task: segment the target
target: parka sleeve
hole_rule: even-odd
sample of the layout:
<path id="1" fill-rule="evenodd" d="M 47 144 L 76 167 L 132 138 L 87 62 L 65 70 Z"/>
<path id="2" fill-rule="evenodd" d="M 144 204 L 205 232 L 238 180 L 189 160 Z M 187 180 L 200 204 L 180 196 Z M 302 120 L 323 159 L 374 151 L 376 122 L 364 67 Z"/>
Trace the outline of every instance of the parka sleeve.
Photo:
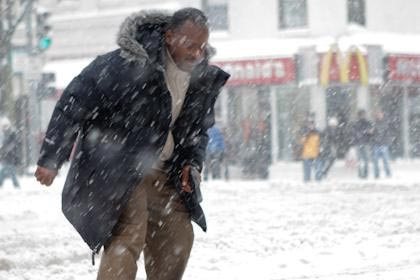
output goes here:
<path id="1" fill-rule="evenodd" d="M 69 159 L 73 146 L 79 131 L 85 120 L 87 119 L 98 110 L 98 104 L 100 104 L 100 94 L 97 88 L 98 79 L 103 77 L 106 69 L 106 62 L 100 57 L 98 57 L 82 71 L 79 75 L 74 78 L 64 91 L 56 105 L 49 123 L 44 140 L 41 147 L 40 155 L 37 165 L 51 169 L 58 170 L 65 161 Z"/>
<path id="2" fill-rule="evenodd" d="M 203 162 L 205 158 L 207 146 L 209 141 L 208 130 L 211 127 L 215 124 L 215 114 L 214 109 L 215 103 L 220 92 L 222 88 L 230 77 L 229 73 L 219 70 L 219 72 L 216 78 L 212 87 L 212 93 L 208 97 L 206 101 L 205 110 L 198 133 L 195 137 L 196 141 L 194 141 L 197 145 L 190 146 L 187 151 L 182 154 L 185 155 L 183 166 L 187 164 L 195 167 L 201 171 L 203 167 Z"/>

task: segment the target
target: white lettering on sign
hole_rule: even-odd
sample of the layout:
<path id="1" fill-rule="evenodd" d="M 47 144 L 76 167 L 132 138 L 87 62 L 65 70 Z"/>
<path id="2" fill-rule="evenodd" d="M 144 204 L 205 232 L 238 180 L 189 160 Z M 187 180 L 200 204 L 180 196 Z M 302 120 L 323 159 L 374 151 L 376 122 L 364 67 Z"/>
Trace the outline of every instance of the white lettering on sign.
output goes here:
<path id="1" fill-rule="evenodd" d="M 398 59 L 396 63 L 396 70 L 398 74 L 399 75 L 407 77 L 420 77 L 420 60 L 416 59 L 417 60 L 411 59 Z"/>
<path id="2" fill-rule="evenodd" d="M 257 62 L 235 63 L 227 63 L 222 66 L 224 70 L 232 75 L 231 79 L 245 80 L 249 80 L 279 78 L 284 78 L 286 73 L 283 63 L 279 62 L 266 61 L 261 63 Z"/>
<path id="3" fill-rule="evenodd" d="M 279 77 L 284 77 L 286 74 L 284 67 L 284 64 L 279 62 L 275 62 L 277 63 L 274 63 L 274 68 L 275 72 L 274 72 L 276 77 L 281 78 Z"/>
<path id="4" fill-rule="evenodd" d="M 251 83 L 256 84 L 276 84 L 289 82 L 295 80 L 294 65 L 294 60 L 291 58 L 279 58 L 275 59 L 265 59 L 255 60 L 233 61 L 215 63 L 232 75 L 228 82 L 229 84 L 247 84 Z"/>

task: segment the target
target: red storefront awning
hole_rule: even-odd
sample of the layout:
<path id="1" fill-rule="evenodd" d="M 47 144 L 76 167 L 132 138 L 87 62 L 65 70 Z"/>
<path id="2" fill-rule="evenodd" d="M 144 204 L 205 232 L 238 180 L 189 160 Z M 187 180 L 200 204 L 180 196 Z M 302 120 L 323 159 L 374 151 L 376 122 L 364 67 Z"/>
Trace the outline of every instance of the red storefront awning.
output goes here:
<path id="1" fill-rule="evenodd" d="M 228 85 L 234 86 L 245 85 L 262 85 L 285 84 L 294 82 L 296 78 L 296 67 L 294 58 L 273 58 L 269 59 L 242 60 L 230 61 L 220 61 L 213 63 L 232 75 L 227 84 Z"/>

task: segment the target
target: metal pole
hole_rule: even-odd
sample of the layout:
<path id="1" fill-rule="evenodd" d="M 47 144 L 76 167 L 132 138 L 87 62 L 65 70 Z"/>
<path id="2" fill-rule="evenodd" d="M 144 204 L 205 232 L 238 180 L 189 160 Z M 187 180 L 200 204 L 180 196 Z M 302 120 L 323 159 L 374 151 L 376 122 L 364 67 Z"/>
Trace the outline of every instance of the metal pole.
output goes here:
<path id="1" fill-rule="evenodd" d="M 201 9 L 206 12 L 208 8 L 208 0 L 201 0 Z"/>
<path id="2" fill-rule="evenodd" d="M 40 126 L 40 115 L 37 94 L 37 89 L 41 71 L 39 58 L 36 52 L 35 52 L 33 28 L 33 5 L 36 1 L 31 0 L 29 4 L 29 11 L 26 18 L 26 28 L 28 61 L 26 75 L 26 81 L 28 101 L 28 107 L 27 107 L 29 119 L 29 138 L 27 142 L 28 144 L 28 158 L 29 164 L 35 164 L 39 154 Z"/>

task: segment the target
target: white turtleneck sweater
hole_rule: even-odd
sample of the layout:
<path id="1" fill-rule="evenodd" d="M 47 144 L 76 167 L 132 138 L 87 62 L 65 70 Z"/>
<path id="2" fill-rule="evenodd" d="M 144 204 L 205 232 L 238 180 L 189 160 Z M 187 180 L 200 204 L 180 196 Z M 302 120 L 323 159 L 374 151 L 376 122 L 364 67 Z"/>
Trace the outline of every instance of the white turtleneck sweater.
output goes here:
<path id="1" fill-rule="evenodd" d="M 184 102 L 185 96 L 189 86 L 190 80 L 190 74 L 179 69 L 173 60 L 171 56 L 167 50 L 166 52 L 166 56 L 164 76 L 166 84 L 169 90 L 171 96 L 172 104 L 172 112 L 171 110 L 172 117 L 170 125 L 173 126 L 181 111 Z M 170 158 L 174 150 L 174 141 L 172 133 L 170 130 L 164 147 L 160 155 L 159 162 L 154 166 L 158 169 L 162 167 L 162 162 Z"/>

